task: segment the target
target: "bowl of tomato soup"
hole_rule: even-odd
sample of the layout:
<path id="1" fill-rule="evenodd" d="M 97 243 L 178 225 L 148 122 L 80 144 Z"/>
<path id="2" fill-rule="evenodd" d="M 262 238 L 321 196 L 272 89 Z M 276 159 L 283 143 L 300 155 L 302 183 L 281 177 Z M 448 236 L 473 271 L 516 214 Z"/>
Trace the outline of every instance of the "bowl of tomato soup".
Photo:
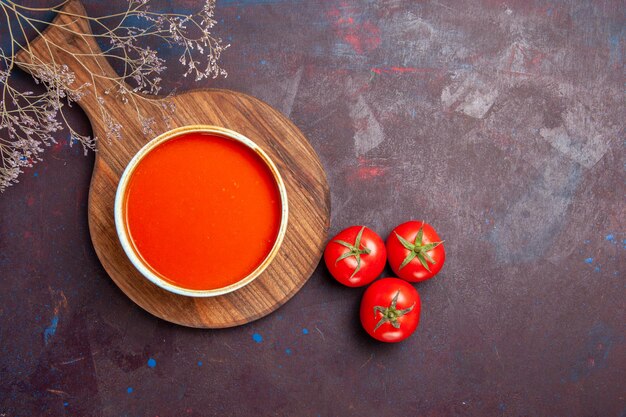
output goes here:
<path id="1" fill-rule="evenodd" d="M 135 155 L 126 168 L 118 185 L 115 202 L 115 221 L 118 236 L 125 253 L 136 268 L 149 280 L 165 290 L 186 296 L 203 297 L 222 295 L 236 290 L 251 282 L 267 268 L 279 249 L 287 227 L 288 209 L 286 190 L 278 169 L 267 154 L 250 139 L 234 131 L 214 126 L 188 126 L 171 130 L 150 141 Z"/>

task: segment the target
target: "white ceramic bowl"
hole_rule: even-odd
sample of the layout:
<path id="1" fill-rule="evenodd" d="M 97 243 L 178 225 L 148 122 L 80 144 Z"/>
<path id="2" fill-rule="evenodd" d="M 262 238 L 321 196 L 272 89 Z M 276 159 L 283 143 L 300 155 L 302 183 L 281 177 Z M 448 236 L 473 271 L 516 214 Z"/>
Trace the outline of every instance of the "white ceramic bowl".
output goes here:
<path id="1" fill-rule="evenodd" d="M 116 228 L 119 239 L 124 250 L 129 259 L 138 271 L 151 282 L 168 291 L 176 294 L 193 297 L 209 297 L 223 295 L 237 290 L 250 283 L 266 269 L 277 253 L 283 240 L 286 231 L 288 220 L 288 205 L 286 189 L 281 176 L 275 165 L 269 157 L 256 143 L 244 136 L 234 131 L 220 127 L 205 125 L 192 125 L 173 129 L 158 136 L 143 146 L 131 160 L 121 176 L 117 189 L 114 210 Z M 167 141 L 188 133 L 197 133 L 207 133 L 240 142 L 255 152 L 265 163 L 273 175 L 281 197 L 281 220 L 277 237 L 272 248 L 266 257 L 254 271 L 236 283 L 221 288 L 205 290 L 195 290 L 177 286 L 168 281 L 145 262 L 132 241 L 128 229 L 125 206 L 127 194 L 126 190 L 133 172 L 146 155 L 161 144 Z"/>

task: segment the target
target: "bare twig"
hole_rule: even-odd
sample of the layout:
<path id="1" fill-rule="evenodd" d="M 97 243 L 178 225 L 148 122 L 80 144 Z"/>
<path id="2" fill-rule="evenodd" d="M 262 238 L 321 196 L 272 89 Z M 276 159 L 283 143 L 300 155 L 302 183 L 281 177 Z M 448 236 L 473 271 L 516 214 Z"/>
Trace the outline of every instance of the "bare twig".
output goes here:
<path id="1" fill-rule="evenodd" d="M 97 17 L 79 16 L 62 10 L 65 0 L 52 7 L 36 8 L 24 6 L 13 0 L 0 0 L 0 21 L 4 19 L 10 40 L 10 50 L 0 49 L 0 192 L 17 181 L 22 169 L 40 161 L 43 148 L 55 142 L 54 133 L 68 127 L 70 134 L 70 143 L 81 143 L 85 152 L 95 148 L 96 139 L 78 133 L 66 119 L 66 108 L 86 94 L 95 94 L 106 128 L 107 139 L 121 139 L 121 127 L 107 112 L 95 88 L 96 81 L 106 77 L 116 88 L 104 92 L 132 106 L 146 133 L 151 131 L 155 119 L 139 111 L 138 100 L 157 101 L 149 96 L 160 93 L 161 73 L 166 69 L 165 62 L 156 51 L 146 45 L 145 39 L 155 38 L 181 50 L 178 62 L 186 68 L 184 76 L 193 76 L 196 81 L 228 75 L 218 64 L 221 52 L 229 46 L 211 34 L 214 24 L 215 0 L 205 0 L 201 10 L 194 16 L 175 13 L 158 13 L 150 9 L 148 0 L 128 0 L 128 6 L 124 12 Z M 10 80 L 15 68 L 15 56 L 20 50 L 29 52 L 28 31 L 41 35 L 39 26 L 43 24 L 52 25 L 83 38 L 90 37 L 108 41 L 109 46 L 101 53 L 119 68 L 122 75 L 113 77 L 89 71 L 92 82 L 74 87 L 75 75 L 65 64 L 55 62 L 45 63 L 29 53 L 32 62 L 19 64 L 32 74 L 36 82 L 45 86 L 45 92 L 20 91 L 13 86 Z M 53 12 L 87 20 L 98 33 L 94 34 L 77 33 L 68 25 L 47 22 L 36 18 L 32 13 Z M 72 54 L 79 63 L 81 59 L 96 56 L 99 52 L 76 54 L 44 37 L 47 48 L 56 48 Z M 173 111 L 172 103 L 162 103 L 166 110 Z M 21 43 L 18 34 L 26 40 Z"/>

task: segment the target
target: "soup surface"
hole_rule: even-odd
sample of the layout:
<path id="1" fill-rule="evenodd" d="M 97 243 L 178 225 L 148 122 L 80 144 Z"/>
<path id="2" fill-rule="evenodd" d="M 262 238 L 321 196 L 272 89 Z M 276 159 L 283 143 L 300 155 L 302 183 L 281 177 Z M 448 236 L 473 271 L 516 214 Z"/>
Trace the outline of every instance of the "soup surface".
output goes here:
<path id="1" fill-rule="evenodd" d="M 177 286 L 195 290 L 204 290 L 221 288 L 240 281 L 256 269 L 268 255 L 276 240 L 281 220 L 281 200 L 277 184 L 269 168 L 257 153 L 237 141 L 206 133 L 187 133 L 158 145 L 147 154 L 136 167 L 129 179 L 126 201 L 127 224 L 132 243 L 139 255 L 154 272 L 165 280 Z"/>

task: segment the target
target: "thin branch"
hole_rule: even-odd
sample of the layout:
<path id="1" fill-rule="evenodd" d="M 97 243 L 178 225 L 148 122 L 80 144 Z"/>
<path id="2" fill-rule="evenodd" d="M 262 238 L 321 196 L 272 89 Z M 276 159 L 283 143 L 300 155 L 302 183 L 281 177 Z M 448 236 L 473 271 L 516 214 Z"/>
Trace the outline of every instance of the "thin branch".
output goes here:
<path id="1" fill-rule="evenodd" d="M 68 1 L 62 1 L 52 7 L 28 7 L 11 0 L 0 0 L 0 4 L 11 42 L 11 52 L 6 54 L 0 47 L 0 83 L 2 87 L 0 98 L 0 192 L 15 182 L 22 169 L 40 160 L 43 148 L 55 142 L 54 135 L 64 127 L 69 129 L 70 143 L 80 142 L 85 150 L 94 149 L 96 139 L 77 133 L 66 116 L 66 108 L 87 94 L 94 94 L 106 129 L 107 140 L 121 139 L 121 126 L 106 110 L 103 97 L 99 96 L 97 85 L 103 81 L 114 86 L 104 91 L 131 108 L 146 133 L 151 132 L 154 118 L 141 113 L 139 101 L 146 101 L 166 110 L 163 116 L 169 125 L 169 115 L 174 109 L 174 103 L 151 96 L 160 92 L 160 73 L 166 69 L 164 60 L 142 41 L 153 38 L 180 49 L 179 63 L 186 68 L 184 76 L 193 75 L 196 80 L 228 75 L 218 64 L 221 53 L 230 45 L 223 45 L 221 39 L 213 37 L 210 30 L 217 22 L 213 19 L 216 0 L 206 0 L 195 17 L 177 13 L 158 13 L 149 9 L 149 0 L 129 0 L 125 11 L 97 17 L 83 16 L 63 10 Z M 89 43 L 89 38 L 110 42 L 110 46 L 102 52 L 91 50 L 85 53 L 75 53 L 45 37 L 39 28 L 41 24 L 54 26 Z M 15 68 L 15 56 L 18 50 L 28 53 L 31 61 L 19 64 L 34 76 L 35 82 L 46 87 L 44 92 L 17 91 L 9 82 Z M 76 77 L 67 65 L 55 61 L 53 50 L 64 51 L 88 72 L 91 82 L 76 86 Z M 50 62 L 44 62 L 32 53 L 26 29 L 31 29 L 42 38 L 50 56 Z M 51 23 L 28 14 L 50 12 L 73 18 L 70 23 Z M 105 75 L 99 60 L 101 56 L 121 65 L 121 76 Z M 101 33 L 93 34 L 81 33 L 72 28 L 77 19 L 85 19 Z M 83 62 L 85 58 L 95 59 L 101 73 L 91 71 Z M 12 29 L 16 21 L 25 43 L 20 42 Z M 126 24 L 129 18 L 134 18 L 132 26 Z M 136 25 L 136 20 L 143 21 L 144 25 Z"/>

